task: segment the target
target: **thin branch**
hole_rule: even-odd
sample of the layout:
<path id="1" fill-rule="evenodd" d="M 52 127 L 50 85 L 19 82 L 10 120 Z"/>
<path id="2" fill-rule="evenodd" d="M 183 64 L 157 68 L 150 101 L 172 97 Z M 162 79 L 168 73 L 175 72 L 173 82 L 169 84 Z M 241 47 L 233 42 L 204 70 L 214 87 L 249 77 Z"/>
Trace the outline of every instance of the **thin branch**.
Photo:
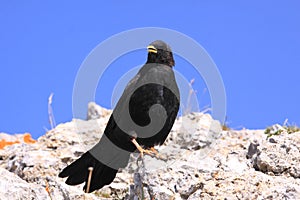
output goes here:
<path id="1" fill-rule="evenodd" d="M 188 95 L 186 108 L 184 112 L 184 116 L 185 115 L 191 112 L 192 107 L 191 106 L 191 99 L 192 95 L 196 92 L 193 90 L 192 84 L 193 85 L 195 81 L 195 79 L 193 79 L 189 82 L 189 86 L 190 88 L 189 93 Z"/>
<path id="2" fill-rule="evenodd" d="M 52 103 L 53 95 L 55 94 L 51 93 L 48 99 L 48 113 L 49 121 L 51 128 L 51 129 L 55 128 L 56 125 L 54 116 L 52 107 Z"/>
<path id="3" fill-rule="evenodd" d="M 92 178 L 93 167 L 89 167 L 89 169 L 88 167 L 89 173 L 87 185 L 86 193 L 89 193 L 90 187 L 91 178 Z"/>

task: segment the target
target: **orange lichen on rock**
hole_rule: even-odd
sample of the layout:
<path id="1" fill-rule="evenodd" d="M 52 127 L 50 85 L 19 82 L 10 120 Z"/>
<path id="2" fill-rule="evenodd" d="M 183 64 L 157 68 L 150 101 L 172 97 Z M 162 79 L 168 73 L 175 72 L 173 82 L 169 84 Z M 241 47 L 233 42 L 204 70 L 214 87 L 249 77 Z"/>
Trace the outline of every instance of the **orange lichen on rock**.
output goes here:
<path id="1" fill-rule="evenodd" d="M 7 137 L 9 138 L 9 142 L 6 137 L 5 139 L 1 138 L 0 139 L 0 149 L 4 149 L 5 146 L 7 146 L 20 143 L 30 144 L 37 143 L 35 142 L 37 141 L 32 138 L 30 133 L 26 133 L 22 135 L 21 134 L 14 136 L 10 138 L 11 137 Z M 16 139 L 13 139 L 14 138 Z"/>
<path id="2" fill-rule="evenodd" d="M 17 140 L 15 141 L 7 141 L 4 139 L 3 138 L 0 142 L 0 149 L 2 149 L 6 146 L 12 145 L 18 143 L 19 143 L 21 142 Z"/>
<path id="3" fill-rule="evenodd" d="M 25 133 L 23 137 L 23 139 L 24 143 L 29 144 L 35 143 L 37 141 L 33 139 L 32 138 L 30 133 Z"/>

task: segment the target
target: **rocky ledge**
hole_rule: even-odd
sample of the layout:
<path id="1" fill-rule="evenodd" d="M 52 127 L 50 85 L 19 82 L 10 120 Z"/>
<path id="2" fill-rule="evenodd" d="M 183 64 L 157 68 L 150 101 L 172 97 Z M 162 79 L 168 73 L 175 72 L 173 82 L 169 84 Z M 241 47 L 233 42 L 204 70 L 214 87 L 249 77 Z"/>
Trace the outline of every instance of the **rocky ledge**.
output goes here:
<path id="1" fill-rule="evenodd" d="M 1 176 L 0 191 L 1 199 L 79 199 L 131 199 L 142 196 L 146 199 L 246 199 L 300 199 L 300 132 L 291 132 L 278 125 L 274 126 L 266 132 L 265 130 L 231 130 L 223 131 L 219 122 L 212 119 L 209 114 L 199 113 L 193 113 L 178 118 L 167 140 L 163 146 L 157 147 L 162 159 L 152 158 L 146 155 L 142 163 L 137 157 L 137 154 L 133 154 L 127 167 L 120 170 L 112 184 L 90 194 L 83 193 L 82 189 L 83 185 L 75 186 L 69 186 L 64 183 L 65 180 L 57 177 L 59 171 L 69 164 L 94 145 L 100 138 L 107 122 L 111 111 L 91 103 L 87 121 L 74 119 L 70 122 L 58 125 L 55 129 L 49 131 L 35 142 L 29 136 L 0 134 L 0 139 L 3 145 L 0 150 L 0 172 Z M 136 194 L 136 190 L 139 185 L 139 181 L 142 182 L 142 193 Z"/>

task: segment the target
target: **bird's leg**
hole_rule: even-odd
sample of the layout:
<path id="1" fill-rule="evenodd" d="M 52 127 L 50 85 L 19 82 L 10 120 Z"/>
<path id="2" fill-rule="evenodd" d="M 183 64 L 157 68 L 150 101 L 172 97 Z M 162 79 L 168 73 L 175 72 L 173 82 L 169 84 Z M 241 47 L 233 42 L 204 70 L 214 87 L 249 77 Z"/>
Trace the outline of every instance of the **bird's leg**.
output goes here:
<path id="1" fill-rule="evenodd" d="M 144 149 L 139 145 L 135 138 L 134 138 L 131 140 L 132 142 L 136 147 L 140 153 L 141 157 L 143 157 L 144 153 L 150 155 L 150 156 L 154 156 L 154 152 L 150 150 Z"/>

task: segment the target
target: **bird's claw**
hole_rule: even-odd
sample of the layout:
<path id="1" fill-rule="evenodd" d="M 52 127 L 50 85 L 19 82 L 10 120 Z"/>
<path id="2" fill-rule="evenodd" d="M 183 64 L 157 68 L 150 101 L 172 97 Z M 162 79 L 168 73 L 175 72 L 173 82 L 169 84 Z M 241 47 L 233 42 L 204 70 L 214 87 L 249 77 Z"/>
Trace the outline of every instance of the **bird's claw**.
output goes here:
<path id="1" fill-rule="evenodd" d="M 140 153 L 140 156 L 143 157 L 145 153 L 147 155 L 148 155 L 152 157 L 155 157 L 157 154 L 151 150 L 145 149 L 139 149 Z"/>
<path id="2" fill-rule="evenodd" d="M 140 153 L 140 157 L 143 158 L 144 154 L 148 155 L 152 157 L 155 157 L 159 159 L 160 157 L 156 149 L 154 149 L 154 147 L 149 148 L 151 149 L 143 149 L 138 143 L 135 139 L 132 139 L 132 142 L 136 147 Z"/>

